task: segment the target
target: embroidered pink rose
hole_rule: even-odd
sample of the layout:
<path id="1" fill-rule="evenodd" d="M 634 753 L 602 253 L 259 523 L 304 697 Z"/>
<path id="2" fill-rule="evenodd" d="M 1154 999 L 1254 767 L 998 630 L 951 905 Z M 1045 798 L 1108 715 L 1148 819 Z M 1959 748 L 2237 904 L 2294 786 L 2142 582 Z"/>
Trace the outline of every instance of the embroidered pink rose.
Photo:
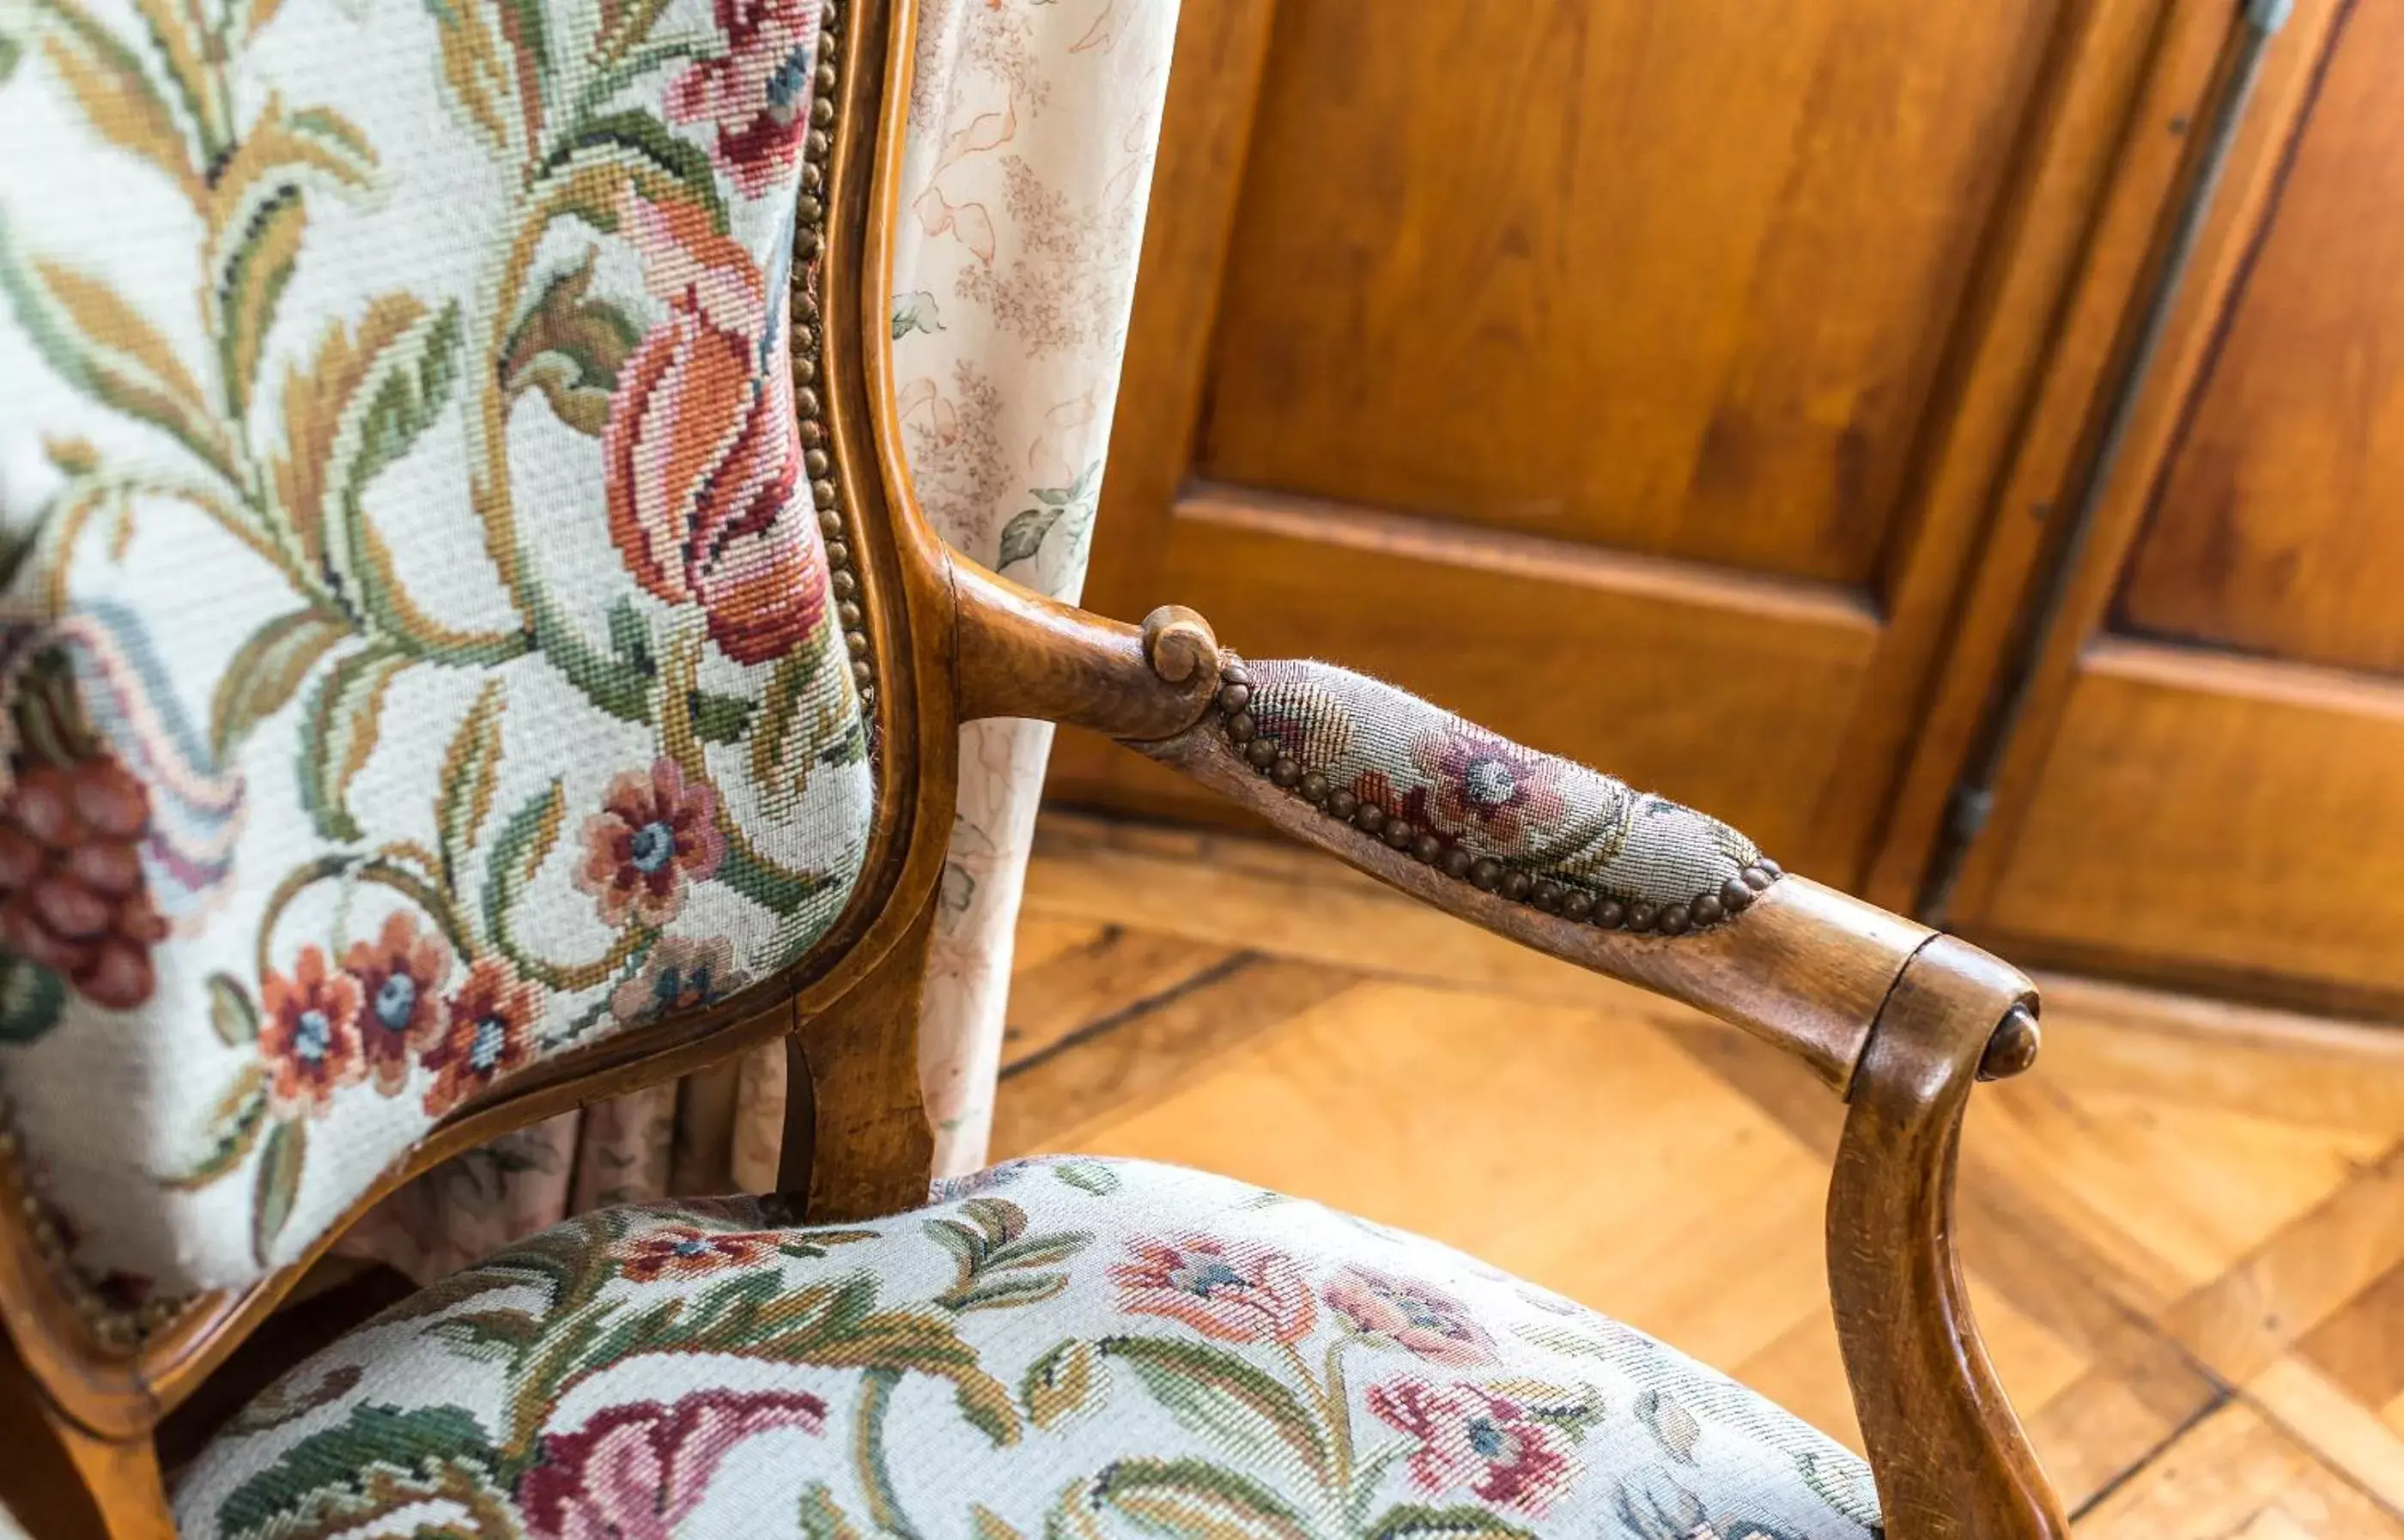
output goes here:
<path id="1" fill-rule="evenodd" d="M 1568 808 L 1560 785 L 1560 763 L 1461 723 L 1449 723 L 1419 734 L 1411 743 L 1412 759 L 1433 784 L 1428 817 L 1441 832 L 1457 835 L 1476 833 L 1494 849 L 1510 848 L 1568 818 Z"/>
<path id="2" fill-rule="evenodd" d="M 1407 1462 L 1411 1478 L 1423 1491 L 1434 1494 L 1463 1489 L 1502 1508 L 1539 1517 L 1576 1479 L 1576 1465 L 1558 1433 L 1533 1418 L 1520 1403 L 1467 1384 L 1438 1385 L 1425 1380 L 1406 1380 L 1370 1388 L 1365 1400 L 1373 1414 L 1418 1442 Z"/>
<path id="3" fill-rule="evenodd" d="M 1208 1236 L 1189 1235 L 1170 1240 L 1139 1240 L 1132 1245 L 1130 1258 L 1110 1268 L 1122 1311 L 1173 1317 L 1210 1337 L 1232 1342 L 1296 1341 L 1309 1333 L 1315 1321 L 1315 1304 L 1307 1282 L 1293 1259 L 1270 1250 L 1229 1246 Z"/>
<path id="4" fill-rule="evenodd" d="M 693 63 L 672 84 L 665 103 L 670 120 L 679 123 L 709 122 L 716 127 L 715 160 L 748 197 L 759 198 L 777 189 L 797 166 L 800 142 L 808 123 L 818 29 L 819 0 L 715 0 L 715 20 L 728 45 L 723 54 Z"/>
<path id="5" fill-rule="evenodd" d="M 827 1407 L 816 1396 L 794 1392 L 706 1389 L 669 1405 L 642 1401 L 606 1407 L 573 1433 L 543 1435 L 537 1461 L 519 1479 L 516 1496 L 531 1540 L 668 1540 L 700 1504 L 723 1460 L 741 1442 L 763 1433 L 790 1426 L 816 1435 L 823 1431 Z"/>
<path id="6" fill-rule="evenodd" d="M 595 899 L 601 920 L 612 928 L 623 924 L 629 916 L 650 927 L 667 924 L 679 912 L 689 885 L 714 876 L 725 855 L 725 841 L 716 823 L 717 797 L 707 785 L 690 783 L 676 762 L 662 755 L 647 772 L 628 771 L 614 777 L 606 791 L 602 809 L 586 819 L 581 832 L 583 858 L 573 874 L 574 885 Z"/>
<path id="7" fill-rule="evenodd" d="M 1465 1306 L 1450 1295 L 1425 1283 L 1354 1266 L 1338 1274 L 1324 1289 L 1325 1302 L 1359 1332 L 1384 1339 L 1427 1361 L 1455 1366 L 1472 1366 L 1496 1361 L 1492 1337 L 1470 1317 Z"/>

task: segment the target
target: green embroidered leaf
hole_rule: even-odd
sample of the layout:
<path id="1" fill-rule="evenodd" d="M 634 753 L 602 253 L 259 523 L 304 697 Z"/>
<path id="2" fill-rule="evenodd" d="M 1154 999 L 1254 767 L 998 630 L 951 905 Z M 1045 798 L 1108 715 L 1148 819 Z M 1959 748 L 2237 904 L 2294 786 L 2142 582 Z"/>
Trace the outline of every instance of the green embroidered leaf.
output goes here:
<path id="1" fill-rule="evenodd" d="M 253 1205 L 253 1252 L 259 1264 L 266 1265 L 272 1256 L 273 1244 L 290 1217 L 297 1197 L 306 1154 L 305 1124 L 295 1122 L 277 1122 L 266 1137 L 256 1178 Z"/>
<path id="2" fill-rule="evenodd" d="M 590 178 L 585 173 L 603 167 L 630 181 L 644 199 L 656 203 L 685 202 L 709 214 L 712 230 L 722 234 L 728 229 L 726 213 L 710 159 L 701 147 L 672 133 L 658 116 L 632 109 L 590 120 L 565 136 L 544 158 L 536 174 L 538 193 L 554 193 L 559 183 L 578 189 L 564 210 L 606 231 L 615 231 L 618 214 L 615 177 Z"/>
<path id="3" fill-rule="evenodd" d="M 936 298 L 931 291 L 923 289 L 894 295 L 891 315 L 891 338 L 898 341 L 915 331 L 931 334 L 947 329 L 941 322 Z"/>
<path id="4" fill-rule="evenodd" d="M 694 690 L 689 698 L 690 716 L 695 735 L 705 742 L 724 745 L 739 743 L 748 732 L 753 707 L 752 703 L 737 698 Z"/>
<path id="5" fill-rule="evenodd" d="M 214 1183 L 239 1166 L 254 1147 L 267 1121 L 266 1075 L 262 1062 L 254 1058 L 242 1067 L 210 1113 L 205 1127 L 206 1148 L 200 1157 L 181 1171 L 161 1178 L 162 1184 L 173 1190 L 192 1190 Z"/>
<path id="6" fill-rule="evenodd" d="M 1166 1460 L 1137 1458 L 1115 1461 L 1095 1479 L 1090 1498 L 1097 1507 L 1107 1504 L 1155 1533 L 1180 1540 L 1310 1540 L 1313 1529 L 1281 1499 L 1248 1477 L 1199 1459 Z"/>
<path id="7" fill-rule="evenodd" d="M 619 308 L 606 301 L 587 298 L 595 255 L 589 253 L 580 266 L 552 276 L 522 316 L 503 348 L 499 371 L 505 392 L 511 398 L 530 388 L 539 390 L 560 421 L 590 436 L 599 437 L 607 422 L 611 394 L 623 360 L 640 340 L 640 328 Z"/>
<path id="8" fill-rule="evenodd" d="M 1172 1338 L 1111 1337 L 1097 1344 L 1103 1354 L 1127 1362 L 1148 1392 L 1183 1424 L 1267 1463 L 1297 1459 L 1323 1481 L 1332 1460 L 1327 1432 L 1293 1391 L 1236 1354 L 1203 1343 Z"/>
<path id="9" fill-rule="evenodd" d="M 446 749 L 439 774 L 434 817 L 447 884 L 455 887 L 459 874 L 491 811 L 502 752 L 502 723 L 507 693 L 500 677 L 489 678 Z"/>
<path id="10" fill-rule="evenodd" d="M 564 796 L 561 780 L 555 777 L 542 791 L 537 792 L 510 816 L 496 837 L 486 869 L 483 902 L 487 930 L 493 935 L 507 934 L 509 917 L 519 895 L 554 847 L 564 819 Z"/>
<path id="11" fill-rule="evenodd" d="M 0 85 L 5 85 L 13 76 L 21 57 L 21 46 L 11 36 L 6 34 L 0 34 Z"/>
<path id="12" fill-rule="evenodd" d="M 487 1475 L 497 1470 L 498 1460 L 480 1421 L 466 1408 L 451 1404 L 405 1409 L 389 1404 L 371 1403 L 356 1407 L 347 1421 L 298 1440 L 273 1462 L 238 1484 L 219 1505 L 216 1517 L 219 1533 L 229 1536 L 300 1533 L 300 1521 L 323 1514 L 330 1499 L 367 1495 L 377 1474 L 430 1478 L 448 1471 Z"/>
<path id="13" fill-rule="evenodd" d="M 814 1482 L 804 1490 L 799 1502 L 797 1518 L 804 1540 L 865 1540 L 863 1533 L 841 1509 L 825 1483 Z M 985 1540 L 981 1530 L 978 1540 Z"/>
<path id="14" fill-rule="evenodd" d="M 822 876 L 788 872 L 757 860 L 742 847 L 730 841 L 717 878 L 756 903 L 781 915 L 792 915 L 826 889 L 828 880 Z"/>
<path id="15" fill-rule="evenodd" d="M 538 1317 L 517 1309 L 472 1311 L 448 1317 L 426 1328 L 426 1336 L 447 1342 L 467 1356 L 502 1362 L 513 1362 L 540 1337 L 541 1323 Z"/>
<path id="16" fill-rule="evenodd" d="M 142 159 L 171 178 L 189 196 L 196 197 L 199 181 L 186 140 L 167 102 L 155 90 L 139 56 L 71 0 L 38 0 L 33 13 L 49 23 L 37 21 L 31 36 L 99 136 Z M 13 64 L 16 49 L 11 42 L 7 50 Z M 8 71 L 0 66 L 0 80 Z"/>
<path id="17" fill-rule="evenodd" d="M 280 301 L 296 267 L 308 220 L 300 188 L 287 183 L 272 189 L 272 195 L 249 213 L 237 238 L 217 267 L 214 288 L 218 331 L 216 339 L 229 414 L 238 421 L 247 416 L 259 368 Z"/>
<path id="18" fill-rule="evenodd" d="M 1097 1197 L 1109 1197 L 1121 1187 L 1121 1179 L 1111 1167 L 1098 1161 L 1081 1159 L 1068 1159 L 1053 1162 L 1048 1169 L 1055 1180 Z"/>
<path id="19" fill-rule="evenodd" d="M 1039 552 L 1045 538 L 1068 511 L 1058 506 L 1029 508 L 1012 518 L 1002 529 L 996 570 L 1005 568 L 1017 562 L 1032 559 Z"/>
<path id="20" fill-rule="evenodd" d="M 64 380 L 105 406 L 161 428 L 230 480 L 239 482 L 220 427 L 193 378 L 157 329 L 105 283 L 52 261 L 20 259 L 5 219 L 0 219 L 0 288 L 18 322 L 52 369 Z"/>
<path id="21" fill-rule="evenodd" d="M 357 1386 L 365 1371 L 356 1365 L 344 1364 L 333 1366 L 313 1384 L 281 1380 L 251 1401 L 224 1424 L 224 1433 L 240 1435 L 268 1432 L 342 1398 Z"/>
<path id="22" fill-rule="evenodd" d="M 231 1047 L 242 1047 L 256 1042 L 259 1031 L 259 1015 L 244 985 L 231 974 L 218 973 L 211 974 L 205 982 L 210 1023 L 218 1039 Z"/>
<path id="23" fill-rule="evenodd" d="M 933 1302 L 957 1312 L 1033 1304 L 1056 1295 L 1068 1284 L 1066 1274 L 1031 1271 L 1064 1262 L 1091 1243 L 1090 1234 L 1075 1232 L 1027 1237 L 1027 1215 L 1013 1203 L 996 1197 L 978 1197 L 960 1206 L 959 1212 L 972 1223 L 948 1218 L 926 1221 L 925 1231 L 954 1254 L 957 1268 L 956 1284 Z"/>
<path id="24" fill-rule="evenodd" d="M 1531 1532 L 1510 1523 L 1489 1510 L 1463 1504 L 1440 1509 L 1415 1504 L 1395 1506 L 1377 1519 L 1368 1531 L 1368 1540 L 1536 1540 Z"/>
<path id="25" fill-rule="evenodd" d="M 412 662 L 407 656 L 388 644 L 373 643 L 342 658 L 325 675 L 305 709 L 297 742 L 300 800 L 320 837 L 343 844 L 363 838 L 363 831 L 346 804 L 349 787 L 378 746 L 382 708 L 392 682 Z"/>
<path id="26" fill-rule="evenodd" d="M 1023 1379 L 1020 1396 L 1035 1426 L 1049 1431 L 1099 1406 L 1108 1392 L 1108 1364 L 1092 1343 L 1070 1338 L 1060 1343 L 1031 1363 Z"/>
<path id="27" fill-rule="evenodd" d="M 210 750 L 218 767 L 226 765 L 256 725 L 279 710 L 295 695 L 312 669 L 334 646 L 353 634 L 347 621 L 322 610 L 309 608 L 271 620 L 246 638 L 227 664 L 211 699 L 209 727 Z"/>
<path id="28" fill-rule="evenodd" d="M 370 381 L 381 363 L 427 319 L 426 307 L 413 296 L 400 291 L 371 300 L 350 327 L 337 320 L 327 326 L 305 367 L 287 366 L 281 391 L 282 435 L 271 469 L 279 507 L 313 567 L 329 562 L 328 526 L 356 480 L 351 470 L 357 451 L 356 404 L 370 391 Z"/>
<path id="29" fill-rule="evenodd" d="M 62 1014 L 65 993 L 63 983 L 52 971 L 19 958 L 0 954 L 0 1043 L 21 1045 L 35 1042 L 55 1027 Z"/>
<path id="30" fill-rule="evenodd" d="M 374 478 L 399 459 L 443 411 L 457 379 L 463 320 L 456 301 L 414 321 L 369 360 L 342 414 L 337 438 L 323 468 L 324 509 L 331 520 L 326 553 L 350 595 L 386 632 L 405 636 L 423 633 L 428 625 L 410 606 L 392 571 L 388 551 L 366 517 L 364 494 Z"/>

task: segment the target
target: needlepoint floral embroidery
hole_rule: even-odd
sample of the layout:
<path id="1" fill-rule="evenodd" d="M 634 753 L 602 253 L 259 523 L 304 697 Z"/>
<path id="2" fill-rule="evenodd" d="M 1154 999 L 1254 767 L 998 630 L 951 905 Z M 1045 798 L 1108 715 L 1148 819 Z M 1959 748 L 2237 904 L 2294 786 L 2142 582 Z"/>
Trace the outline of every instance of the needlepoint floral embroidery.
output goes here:
<path id="1" fill-rule="evenodd" d="M 23 1140 L 49 1173 L 85 1274 L 144 1273 L 171 1292 L 240 1284 L 298 1253 L 427 1127 L 555 1050 L 770 979 L 801 959 L 843 907 L 865 847 L 874 781 L 793 413 L 791 296 L 819 283 L 792 236 L 819 41 L 818 0 L 461 0 L 426 8 L 314 0 L 154 7 L 41 0 L 0 9 L 0 375 L 8 502 L 0 518 L 0 1071 Z"/>

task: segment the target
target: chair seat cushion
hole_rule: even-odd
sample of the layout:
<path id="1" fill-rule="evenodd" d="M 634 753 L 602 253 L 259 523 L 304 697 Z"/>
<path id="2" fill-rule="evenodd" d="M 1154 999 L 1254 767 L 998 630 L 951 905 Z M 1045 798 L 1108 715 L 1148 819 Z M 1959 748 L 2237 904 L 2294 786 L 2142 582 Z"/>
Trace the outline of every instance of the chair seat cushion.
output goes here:
<path id="1" fill-rule="evenodd" d="M 1637 1536 L 1648 1540 L 1856 1540 L 1877 1533 L 1878 1503 L 1862 1461 L 1777 1407 L 1635 1331 L 1430 1241 L 1229 1180 L 1153 1164 L 1046 1156 L 948 1183 L 929 1208 L 871 1225 L 815 1229 L 779 1225 L 773 1199 L 606 1210 L 563 1224 L 422 1292 L 302 1365 L 233 1419 L 184 1477 L 175 1505 L 187 1537 L 434 1533 L 542 1537 L 918 1535 L 990 1540 L 1153 1536 L 1374 1537 Z"/>

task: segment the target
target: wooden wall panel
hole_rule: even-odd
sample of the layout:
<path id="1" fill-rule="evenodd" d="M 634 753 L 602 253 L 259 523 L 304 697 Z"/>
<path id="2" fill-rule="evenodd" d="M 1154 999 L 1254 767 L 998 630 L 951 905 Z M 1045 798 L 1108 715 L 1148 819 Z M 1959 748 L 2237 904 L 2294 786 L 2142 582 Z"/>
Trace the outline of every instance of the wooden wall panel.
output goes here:
<path id="1" fill-rule="evenodd" d="M 2329 671 L 2138 642 L 2103 641 L 2090 651 L 1979 927 L 2016 946 L 2043 948 L 2101 965 L 2256 993 L 2292 994 L 2298 979 L 2392 998 L 2404 991 L 2404 891 L 2393 852 L 2404 849 L 2404 687 Z"/>
<path id="2" fill-rule="evenodd" d="M 2276 216 L 2222 324 L 2226 332 L 2170 463 L 2159 499 L 2135 551 L 2117 610 L 2117 628 L 2313 663 L 2389 673 L 2404 672 L 2404 607 L 2397 594 L 2404 570 L 2404 5 L 2358 5 L 2295 147 Z"/>
<path id="3" fill-rule="evenodd" d="M 1728 567 L 1862 583 L 1875 569 L 1964 282 L 1988 220 L 2053 17 L 2050 5 L 1849 0 L 1764 6 L 1754 1 L 1420 0 L 1403 25 L 1389 0 L 1285 0 L 1275 30 L 1223 303 L 1199 473 L 1210 481 L 1299 493 Z"/>

